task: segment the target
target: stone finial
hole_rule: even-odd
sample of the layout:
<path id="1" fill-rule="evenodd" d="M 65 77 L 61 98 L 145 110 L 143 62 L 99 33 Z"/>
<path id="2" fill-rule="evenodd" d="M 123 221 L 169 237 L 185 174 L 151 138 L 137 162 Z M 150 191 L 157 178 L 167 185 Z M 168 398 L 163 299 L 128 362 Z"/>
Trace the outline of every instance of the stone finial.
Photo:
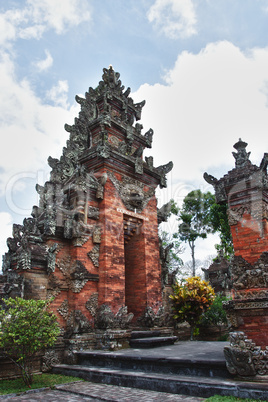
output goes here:
<path id="1" fill-rule="evenodd" d="M 245 166 L 249 159 L 250 153 L 251 152 L 246 152 L 247 143 L 242 141 L 241 138 L 240 138 L 238 142 L 233 145 L 235 146 L 233 146 L 237 151 L 237 153 L 234 152 L 232 153 L 235 159 L 235 164 L 236 168 L 240 168 Z"/>

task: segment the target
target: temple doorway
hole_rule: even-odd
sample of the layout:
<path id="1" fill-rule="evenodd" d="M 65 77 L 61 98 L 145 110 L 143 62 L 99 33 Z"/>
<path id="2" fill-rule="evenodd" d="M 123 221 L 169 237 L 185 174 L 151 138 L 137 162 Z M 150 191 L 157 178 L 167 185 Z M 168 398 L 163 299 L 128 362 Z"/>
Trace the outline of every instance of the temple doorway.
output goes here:
<path id="1" fill-rule="evenodd" d="M 146 283 L 145 260 L 145 240 L 142 222 L 142 220 L 132 216 L 124 215 L 124 247 L 125 269 L 125 304 L 128 308 L 128 312 L 134 314 L 134 320 L 138 318 L 146 308 Z"/>

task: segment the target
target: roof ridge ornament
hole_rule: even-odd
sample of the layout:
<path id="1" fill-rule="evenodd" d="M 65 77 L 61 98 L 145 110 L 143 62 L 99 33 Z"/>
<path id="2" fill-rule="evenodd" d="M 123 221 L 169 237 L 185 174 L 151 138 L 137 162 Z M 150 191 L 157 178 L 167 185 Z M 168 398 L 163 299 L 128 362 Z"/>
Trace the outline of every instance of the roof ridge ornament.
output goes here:
<path id="1" fill-rule="evenodd" d="M 251 152 L 247 152 L 246 149 L 246 148 L 248 144 L 245 142 L 240 138 L 239 137 L 239 141 L 236 143 L 235 143 L 233 147 L 237 150 L 237 153 L 233 152 L 232 153 L 235 159 L 235 167 L 237 168 L 241 168 L 245 166 L 248 163 Z"/>

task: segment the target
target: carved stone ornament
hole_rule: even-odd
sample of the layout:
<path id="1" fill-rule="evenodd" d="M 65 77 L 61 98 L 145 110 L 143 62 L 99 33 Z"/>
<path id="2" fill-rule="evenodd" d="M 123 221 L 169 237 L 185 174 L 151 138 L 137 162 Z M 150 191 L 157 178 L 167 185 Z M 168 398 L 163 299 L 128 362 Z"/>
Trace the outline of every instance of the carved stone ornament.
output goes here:
<path id="1" fill-rule="evenodd" d="M 157 216 L 158 224 L 162 223 L 163 222 L 167 222 L 169 216 L 171 212 L 171 202 L 169 202 L 165 204 L 159 209 L 157 209 Z"/>
<path id="2" fill-rule="evenodd" d="M 110 329 L 119 328 L 123 329 L 127 328 L 129 324 L 133 318 L 133 314 L 127 312 L 127 308 L 126 306 L 122 306 L 116 314 L 113 313 L 108 305 L 102 304 L 104 305 L 99 306 L 96 312 L 95 317 L 95 322 L 94 324 L 95 328 L 102 329 Z"/>
<path id="3" fill-rule="evenodd" d="M 242 220 L 243 216 L 245 213 L 250 215 L 251 213 L 251 205 L 248 203 L 244 205 L 236 208 L 232 208 L 228 209 L 228 221 L 230 226 L 235 225 Z"/>
<path id="4" fill-rule="evenodd" d="M 160 307 L 156 313 L 154 311 L 152 307 L 146 307 L 143 313 L 138 320 L 139 325 L 143 326 L 147 328 L 151 328 L 155 326 L 160 327 L 167 326 L 171 324 L 170 322 L 171 318 L 170 312 L 165 311 L 165 310 L 162 305 Z"/>
<path id="5" fill-rule="evenodd" d="M 242 168 L 246 165 L 249 160 L 250 152 L 246 152 L 246 148 L 248 144 L 240 139 L 239 140 L 235 145 L 234 143 L 234 147 L 237 151 L 237 153 L 234 152 L 232 153 L 235 159 L 235 164 L 236 168 Z"/>
<path id="6" fill-rule="evenodd" d="M 226 361 L 227 369 L 231 374 L 240 376 L 240 377 L 249 379 L 253 377 L 253 379 L 258 380 L 267 380 L 268 370 L 268 347 L 263 351 L 260 346 L 258 346 L 242 332 L 234 332 L 230 334 L 230 346 L 224 346 L 224 353 Z"/>
<path id="7" fill-rule="evenodd" d="M 42 372 L 47 372 L 51 371 L 52 367 L 55 365 L 60 364 L 60 359 L 58 354 L 55 350 L 51 349 L 49 349 L 48 351 L 47 349 L 42 359 Z"/>
<path id="8" fill-rule="evenodd" d="M 170 274 L 169 276 L 170 266 L 170 251 L 173 247 L 173 243 L 172 243 L 165 247 L 163 246 L 163 242 L 160 236 L 159 239 L 159 250 L 160 254 L 161 274 L 161 278 L 162 288 L 164 288 L 167 284 L 168 286 Z"/>
<path id="9" fill-rule="evenodd" d="M 78 293 L 82 290 L 86 283 L 90 280 L 97 280 L 98 276 L 89 273 L 82 262 L 78 260 L 72 265 L 72 266 L 70 270 L 70 280 L 69 287 L 74 293 Z"/>
<path id="10" fill-rule="evenodd" d="M 171 160 L 170 162 L 164 165 L 162 165 L 156 168 L 156 169 L 160 175 L 160 188 L 167 187 L 167 183 L 166 174 L 170 172 L 172 170 L 173 166 L 173 162 Z"/>
<path id="11" fill-rule="evenodd" d="M 85 305 L 88 311 L 91 313 L 92 317 L 96 317 L 95 316 L 97 312 L 98 306 L 98 292 L 96 292 L 92 294 L 89 299 L 86 303 L 86 305 Z"/>
<path id="12" fill-rule="evenodd" d="M 232 260 L 231 267 L 231 271 L 232 283 L 233 289 L 237 292 L 244 289 L 264 288 L 268 288 L 268 252 L 264 252 L 259 259 L 253 266 L 250 264 L 240 256 L 234 256 Z"/>
<path id="13" fill-rule="evenodd" d="M 48 274 L 55 271 L 56 256 L 58 249 L 58 245 L 59 244 L 55 243 L 50 247 L 48 248 L 47 255 L 47 270 Z"/>
<path id="14" fill-rule="evenodd" d="M 217 203 L 221 202 L 225 202 L 227 199 L 227 195 L 225 190 L 224 183 L 213 176 L 205 172 L 203 176 L 206 182 L 210 184 L 214 187 L 216 201 Z"/>
<path id="15" fill-rule="evenodd" d="M 56 262 L 56 265 L 65 277 L 68 277 L 70 272 L 71 261 L 71 257 L 69 256 L 67 256 L 60 259 Z"/>
<path id="16" fill-rule="evenodd" d="M 111 181 L 115 187 L 119 194 L 122 201 L 128 210 L 140 212 L 143 210 L 149 201 L 155 194 L 155 189 L 151 188 L 149 191 L 145 192 L 144 189 L 144 185 L 137 180 L 132 179 L 126 176 L 122 176 L 122 181 L 119 181 L 113 174 L 109 172 L 108 175 Z"/>
<path id="17" fill-rule="evenodd" d="M 59 307 L 57 311 L 58 311 L 61 316 L 66 320 L 67 320 L 69 312 L 69 308 L 68 301 L 66 298 L 62 303 L 60 307 Z"/>
<path id="18" fill-rule="evenodd" d="M 100 246 L 99 244 L 95 244 L 90 252 L 87 253 L 88 257 L 90 258 L 93 263 L 93 264 L 95 267 L 99 267 L 99 260 L 100 250 Z"/>
<path id="19" fill-rule="evenodd" d="M 100 219 L 99 218 L 99 208 L 90 206 L 88 208 L 88 218 L 96 220 Z"/>
<path id="20" fill-rule="evenodd" d="M 80 334 L 85 333 L 92 332 L 92 326 L 91 326 L 89 321 L 80 310 L 74 310 L 69 313 L 67 320 L 66 333 L 66 337 L 70 337 L 75 334 Z"/>
<path id="21" fill-rule="evenodd" d="M 92 236 L 92 240 L 94 244 L 100 244 L 101 242 L 101 238 L 102 232 L 101 227 L 100 227 L 96 225 L 93 230 Z"/>

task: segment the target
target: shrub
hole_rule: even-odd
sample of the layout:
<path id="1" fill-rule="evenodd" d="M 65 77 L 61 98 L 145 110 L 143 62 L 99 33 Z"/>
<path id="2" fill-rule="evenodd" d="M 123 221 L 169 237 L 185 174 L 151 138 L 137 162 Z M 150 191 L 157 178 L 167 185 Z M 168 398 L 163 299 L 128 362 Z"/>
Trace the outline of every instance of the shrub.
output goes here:
<path id="1" fill-rule="evenodd" d="M 209 309 L 214 300 L 215 294 L 213 289 L 208 282 L 204 281 L 199 277 L 192 277 L 177 283 L 173 286 L 174 294 L 169 296 L 173 301 L 173 309 L 174 313 L 175 313 L 173 317 L 177 322 L 181 322 L 185 321 L 189 323 L 191 327 L 191 340 L 193 340 L 193 335 L 195 327 L 199 324 L 202 314 Z"/>
<path id="2" fill-rule="evenodd" d="M 226 325 L 227 323 L 227 319 L 225 310 L 223 308 L 223 301 L 225 301 L 229 300 L 229 298 L 225 296 L 220 295 L 216 295 L 215 299 L 212 304 L 209 310 L 206 311 L 202 316 L 200 322 L 201 325 L 206 326 L 215 325 L 217 326 L 222 325 Z"/>
<path id="3" fill-rule="evenodd" d="M 37 300 L 26 300 L 19 298 L 8 298 L 5 302 L 6 307 L 0 310 L 0 346 L 5 356 L 14 362 L 18 367 L 25 383 L 30 387 L 33 379 L 33 360 L 37 353 L 47 347 L 52 346 L 55 342 L 60 331 L 55 315 L 47 310 L 51 301 Z"/>

